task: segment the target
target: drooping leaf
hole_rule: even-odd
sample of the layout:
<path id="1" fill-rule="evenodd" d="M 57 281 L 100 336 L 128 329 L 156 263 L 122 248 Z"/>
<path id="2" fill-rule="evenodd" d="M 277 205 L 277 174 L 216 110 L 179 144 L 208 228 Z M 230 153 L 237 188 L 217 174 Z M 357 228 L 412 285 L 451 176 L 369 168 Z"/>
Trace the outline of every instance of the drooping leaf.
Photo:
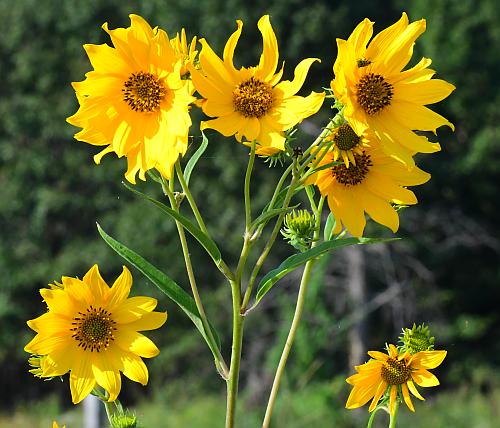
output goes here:
<path id="1" fill-rule="evenodd" d="M 155 205 L 175 220 L 179 221 L 184 227 L 205 249 L 219 267 L 222 257 L 220 252 L 215 242 L 206 234 L 202 231 L 190 220 L 188 218 L 157 200 L 137 190 L 127 183 L 123 182 L 124 186 L 133 193 L 147 200 Z"/>
<path id="2" fill-rule="evenodd" d="M 215 338 L 215 342 L 212 341 L 206 331 L 193 298 L 188 294 L 174 281 L 164 273 L 146 260 L 140 255 L 113 238 L 104 231 L 98 223 L 97 228 L 99 233 L 105 242 L 125 260 L 139 270 L 169 298 L 179 306 L 193 322 L 207 343 L 217 361 L 220 347 L 220 339 L 214 327 L 210 325 L 213 337 Z"/>
<path id="3" fill-rule="evenodd" d="M 191 157 L 188 162 L 183 173 L 186 183 L 189 184 L 190 177 L 193 170 L 202 155 L 208 147 L 208 139 L 202 131 L 202 142 L 200 146 Z"/>
<path id="4" fill-rule="evenodd" d="M 324 242 L 302 253 L 293 255 L 284 260 L 279 266 L 271 271 L 263 277 L 259 283 L 256 299 L 257 304 L 274 285 L 280 279 L 292 271 L 304 264 L 309 260 L 319 257 L 328 252 L 344 247 L 357 244 L 366 244 L 392 241 L 398 238 L 382 239 L 384 238 L 352 238 L 346 238 Z"/>

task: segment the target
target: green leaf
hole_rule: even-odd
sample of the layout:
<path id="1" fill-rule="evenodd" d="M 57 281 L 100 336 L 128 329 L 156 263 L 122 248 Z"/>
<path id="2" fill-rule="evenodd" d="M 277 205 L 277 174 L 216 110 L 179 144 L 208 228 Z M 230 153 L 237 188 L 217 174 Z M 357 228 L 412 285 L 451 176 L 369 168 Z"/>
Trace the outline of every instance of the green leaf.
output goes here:
<path id="1" fill-rule="evenodd" d="M 200 158 L 207 148 L 208 146 L 208 140 L 204 133 L 202 131 L 202 142 L 200 146 L 189 160 L 185 168 L 184 173 L 184 177 L 187 184 L 189 184 L 190 177 L 193 170 L 196 164 Z"/>
<path id="2" fill-rule="evenodd" d="M 335 227 L 336 223 L 336 220 L 332 213 L 330 213 L 325 224 L 324 233 L 324 241 L 329 241 L 332 237 L 332 232 Z"/>
<path id="3" fill-rule="evenodd" d="M 212 342 L 206 332 L 204 326 L 193 298 L 189 295 L 175 282 L 165 274 L 138 254 L 110 236 L 97 224 L 98 232 L 107 244 L 124 259 L 138 269 L 142 273 L 168 297 L 180 307 L 193 322 L 207 343 L 216 360 L 218 360 L 220 345 L 220 339 L 214 327 L 209 325 L 216 343 Z"/>
<path id="4" fill-rule="evenodd" d="M 293 255 L 284 260 L 277 268 L 271 271 L 263 277 L 259 283 L 256 299 L 257 304 L 263 297 L 273 286 L 276 282 L 287 274 L 299 267 L 311 259 L 319 257 L 330 251 L 344 247 L 357 244 L 364 244 L 386 242 L 395 240 L 399 238 L 391 238 L 387 239 L 379 238 L 346 238 L 324 242 L 302 253 Z"/>
<path id="5" fill-rule="evenodd" d="M 281 214 L 282 213 L 286 212 L 298 207 L 301 204 L 297 204 L 297 205 L 286 207 L 288 208 L 283 208 L 271 209 L 265 212 L 264 212 L 252 222 L 250 229 L 252 230 L 260 224 L 262 223 L 266 223 L 272 218 Z"/>
<path id="6" fill-rule="evenodd" d="M 161 174 L 158 171 L 154 169 L 149 169 L 147 172 L 148 176 L 152 179 L 160 184 L 162 184 L 163 183 Z"/>
<path id="7" fill-rule="evenodd" d="M 215 262 L 218 267 L 222 258 L 222 256 L 215 242 L 186 217 L 162 203 L 151 197 L 137 190 L 127 183 L 123 182 L 124 186 L 133 193 L 147 200 L 155 205 L 171 217 L 181 223 L 184 227 L 205 249 Z"/>

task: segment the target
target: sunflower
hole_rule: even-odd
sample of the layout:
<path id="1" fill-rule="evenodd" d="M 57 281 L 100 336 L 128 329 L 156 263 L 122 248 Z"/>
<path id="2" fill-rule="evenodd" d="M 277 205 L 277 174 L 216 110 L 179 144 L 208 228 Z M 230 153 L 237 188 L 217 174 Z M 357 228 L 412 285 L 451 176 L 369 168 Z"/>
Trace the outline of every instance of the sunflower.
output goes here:
<path id="1" fill-rule="evenodd" d="M 337 39 L 338 55 L 333 68 L 335 77 L 331 84 L 335 96 L 345 107 L 343 114 L 347 121 L 357 129 L 370 128 L 380 140 L 384 151 L 411 167 L 415 164 L 411 155 L 416 152 L 431 153 L 441 150 L 439 144 L 429 142 L 426 137 L 415 134 L 414 130 L 436 132 L 437 128 L 446 125 L 453 129 L 453 125 L 445 118 L 424 106 L 438 102 L 448 96 L 456 88 L 451 84 L 441 79 L 431 79 L 435 72 L 428 68 L 431 63 L 430 59 L 424 58 L 415 66 L 402 72 L 412 57 L 415 40 L 425 31 L 426 23 L 424 19 L 410 23 L 405 12 L 399 21 L 381 32 L 369 42 L 373 32 L 373 22 L 366 19 L 359 24 L 347 40 Z"/>
<path id="2" fill-rule="evenodd" d="M 333 130 L 325 139 L 333 152 L 333 160 L 337 161 L 340 157 L 348 169 L 350 163 L 356 165 L 355 155 L 362 155 L 364 148 L 368 147 L 368 142 L 364 134 L 365 129 L 361 128 L 357 130 L 353 129 L 354 123 L 352 126 L 348 123 L 344 123 Z"/>
<path id="3" fill-rule="evenodd" d="M 145 385 L 148 380 L 148 371 L 141 357 L 149 358 L 157 355 L 159 351 L 152 341 L 138 332 L 158 328 L 165 323 L 168 314 L 154 311 L 157 303 L 156 299 L 145 297 L 128 297 L 132 283 L 132 276 L 126 266 L 111 288 L 106 284 L 99 273 L 98 266 L 94 265 L 85 275 L 82 280 L 70 277 L 62 277 L 62 284 L 49 288 L 40 289 L 40 293 L 48 307 L 48 312 L 33 320 L 28 321 L 28 326 L 38 334 L 25 347 L 26 352 L 41 356 L 42 377 L 62 376 L 70 371 L 70 386 L 73 403 L 77 403 L 87 396 L 97 384 L 106 390 L 109 395 L 109 401 L 115 401 L 121 389 L 120 371 L 130 379 Z"/>
<path id="4" fill-rule="evenodd" d="M 311 65 L 319 59 L 309 58 L 299 63 L 292 81 L 280 81 L 283 73 L 283 67 L 276 73 L 279 58 L 277 40 L 267 15 L 259 19 L 258 26 L 263 38 L 263 51 L 258 65 L 254 67 L 243 67 L 237 70 L 233 64 L 233 55 L 244 24 L 238 20 L 237 29 L 226 43 L 222 61 L 213 51 L 204 38 L 200 40 L 202 48 L 199 58 L 200 70 L 190 69 L 194 86 L 204 99 L 202 105 L 203 112 L 214 119 L 202 123 L 201 129 L 211 128 L 216 130 L 225 136 L 235 136 L 238 141 L 257 141 L 261 153 L 265 152 L 265 148 L 270 147 L 276 150 L 284 150 L 285 138 L 284 132 L 318 111 L 324 101 L 324 93 L 311 93 L 307 98 L 296 95 L 302 86 Z"/>
<path id="5" fill-rule="evenodd" d="M 180 155 L 184 154 L 187 148 L 188 131 L 191 124 L 188 105 L 194 101 L 192 85 L 186 80 L 181 79 L 183 60 L 176 53 L 166 33 L 158 28 L 152 29 L 144 19 L 136 15 L 130 15 L 131 27 L 109 30 L 106 23 L 102 28 L 108 33 L 114 46 L 89 44 L 84 46 L 94 70 L 87 73 L 85 81 L 73 83 L 80 106 L 76 114 L 66 119 L 69 123 L 83 129 L 75 135 L 76 139 L 96 146 L 107 146 L 93 158 L 98 164 L 104 154 L 115 152 L 119 157 L 126 156 L 129 165 L 124 177 L 133 184 L 137 174 L 144 180 L 146 171 L 155 167 L 167 180 L 171 175 L 172 167 Z"/>
<path id="6" fill-rule="evenodd" d="M 362 237 L 366 223 L 365 212 L 375 221 L 387 227 L 396 232 L 399 226 L 399 217 L 391 203 L 402 205 L 409 205 L 416 204 L 417 200 L 413 192 L 403 187 L 422 184 L 430 179 L 430 175 L 417 167 L 408 170 L 402 163 L 385 154 L 377 144 L 377 140 L 368 133 L 364 133 L 363 137 L 367 145 L 359 152 L 353 150 L 352 155 L 355 161 L 347 167 L 344 163 L 325 167 L 335 162 L 335 151 L 330 148 L 318 164 L 317 168 L 326 167 L 314 173 L 305 183 L 316 185 L 322 195 L 327 197 L 329 207 L 336 220 L 336 224 L 333 233 L 339 233 L 344 225 L 353 236 Z M 352 130 L 346 133 L 355 139 L 359 138 Z"/>
<path id="7" fill-rule="evenodd" d="M 197 38 L 198 37 L 194 36 L 189 44 L 187 42 L 187 38 L 186 33 L 184 28 L 182 28 L 181 33 L 177 33 L 175 38 L 171 39 L 170 42 L 176 53 L 177 57 L 181 59 L 183 65 L 180 71 L 181 76 L 184 77 L 189 73 L 188 68 L 188 64 L 194 66 L 195 66 L 196 57 L 198 53 L 196 49 Z"/>
<path id="8" fill-rule="evenodd" d="M 422 387 L 430 387 L 439 385 L 439 380 L 427 369 L 433 369 L 439 366 L 446 356 L 447 351 L 423 351 L 412 355 L 407 352 L 400 354 L 395 346 L 390 343 L 388 355 L 377 351 L 371 351 L 367 353 L 373 359 L 364 364 L 355 367 L 357 373 L 349 377 L 346 381 L 353 387 L 346 404 L 346 408 L 351 409 L 357 408 L 362 406 L 372 399 L 369 411 L 373 411 L 380 399 L 389 387 L 389 408 L 392 415 L 394 412 L 398 391 L 402 392 L 403 399 L 410 410 L 415 411 L 409 392 L 419 399 L 424 400 L 416 388 L 415 383 Z"/>

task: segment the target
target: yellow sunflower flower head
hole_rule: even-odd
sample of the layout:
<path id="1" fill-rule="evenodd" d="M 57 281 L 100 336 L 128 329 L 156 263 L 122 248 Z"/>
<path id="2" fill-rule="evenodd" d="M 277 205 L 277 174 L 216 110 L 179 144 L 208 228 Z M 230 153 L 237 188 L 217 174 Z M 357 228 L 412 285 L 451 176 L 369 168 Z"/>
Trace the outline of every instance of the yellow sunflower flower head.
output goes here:
<path id="1" fill-rule="evenodd" d="M 242 31 L 243 23 L 238 20 L 236 30 L 226 43 L 222 59 L 217 56 L 204 38 L 200 40 L 202 47 L 199 58 L 200 70 L 190 69 L 194 86 L 204 99 L 202 105 L 203 112 L 214 119 L 202 123 L 201 129 L 213 128 L 225 136 L 235 136 L 238 141 L 256 141 L 261 154 L 284 150 L 285 146 L 285 131 L 291 128 L 318 111 L 324 100 L 324 93 L 311 93 L 307 98 L 296 95 L 302 86 L 311 65 L 319 59 L 307 58 L 297 65 L 293 81 L 280 81 L 283 73 L 283 67 L 277 71 L 279 57 L 277 40 L 268 16 L 264 15 L 257 24 L 263 39 L 263 50 L 258 66 L 235 68 L 233 64 L 234 51 Z"/>
<path id="2" fill-rule="evenodd" d="M 145 297 L 128 297 L 132 283 L 132 278 L 128 269 L 123 266 L 123 271 L 110 288 L 100 276 L 98 266 L 94 265 L 85 275 L 82 280 L 70 277 L 62 277 L 62 289 L 41 289 L 40 293 L 48 308 L 48 312 L 35 319 L 28 321 L 28 326 L 38 334 L 23 348 L 29 353 L 44 356 L 40 361 L 41 377 L 61 376 L 70 372 L 69 381 L 73 404 L 78 403 L 89 394 L 97 384 L 107 391 L 110 401 L 115 401 L 121 389 L 121 371 L 127 378 L 145 385 L 148 380 L 148 371 L 142 359 L 156 356 L 160 352 L 152 341 L 138 332 L 160 328 L 165 322 L 167 317 L 166 313 L 153 311 L 157 304 L 156 299 Z"/>
<path id="3" fill-rule="evenodd" d="M 56 421 L 53 421 L 53 425 L 52 428 L 59 428 L 59 426 Z M 66 425 L 63 425 L 62 428 L 66 428 Z"/>
<path id="4" fill-rule="evenodd" d="M 77 140 L 105 148 L 93 158 L 98 165 L 103 155 L 113 152 L 119 157 L 126 156 L 128 167 L 124 177 L 133 184 L 137 175 L 145 181 L 145 171 L 155 168 L 168 180 L 171 175 L 172 167 L 180 155 L 185 153 L 188 143 L 188 132 L 191 122 L 188 105 L 194 101 L 192 86 L 188 81 L 181 79 L 182 61 L 176 53 L 165 31 L 150 26 L 144 19 L 137 15 L 130 15 L 131 27 L 111 30 L 104 23 L 103 28 L 110 36 L 113 46 L 88 44 L 84 46 L 93 68 L 82 82 L 73 83 L 80 106 L 78 112 L 66 120 L 71 124 L 83 129 L 74 136 Z"/>
<path id="5" fill-rule="evenodd" d="M 368 133 L 362 135 L 364 147 L 351 153 L 352 157 L 348 166 L 344 163 L 337 164 L 329 167 L 325 166 L 335 162 L 337 155 L 334 148 L 330 148 L 326 154 L 321 153 L 318 168 L 325 167 L 309 177 L 306 183 L 316 185 L 323 196 L 327 197 L 328 206 L 336 220 L 336 224 L 332 233 L 339 233 L 343 226 L 354 236 L 362 237 L 366 225 L 365 212 L 376 222 L 385 226 L 396 232 L 399 227 L 399 219 L 398 214 L 393 205 L 412 205 L 418 203 L 415 194 L 405 187 L 426 183 L 431 176 L 416 166 L 410 170 L 402 163 L 387 155 L 379 146 L 376 139 Z M 357 135 L 352 131 L 344 130 L 345 135 L 349 134 Z"/>
<path id="6" fill-rule="evenodd" d="M 389 390 L 389 410 L 393 415 L 400 392 L 404 401 L 411 411 L 415 411 L 409 392 L 419 399 L 424 400 L 414 384 L 423 387 L 430 387 L 439 385 L 438 378 L 427 370 L 437 368 L 443 361 L 448 351 L 443 350 L 419 352 L 413 355 L 407 352 L 399 353 L 396 347 L 390 343 L 388 347 L 388 354 L 376 351 L 371 351 L 367 354 L 373 359 L 366 363 L 355 367 L 357 373 L 345 380 L 353 387 L 346 404 L 346 409 L 353 409 L 363 406 L 371 399 L 369 411 L 373 411 L 384 394 Z"/>
<path id="7" fill-rule="evenodd" d="M 347 40 L 337 39 L 338 54 L 333 69 L 335 77 L 330 84 L 337 100 L 345 106 L 343 113 L 347 121 L 357 129 L 370 128 L 380 141 L 384 151 L 410 167 L 414 165 L 412 154 L 417 152 L 432 153 L 440 150 L 440 144 L 429 142 L 426 137 L 415 134 L 415 130 L 436 132 L 437 128 L 446 125 L 454 129 L 452 124 L 445 118 L 426 107 L 447 98 L 456 87 L 446 81 L 432 78 L 435 72 L 428 68 L 431 63 L 430 59 L 424 58 L 415 66 L 403 71 L 412 57 L 414 42 L 425 31 L 426 23 L 424 19 L 410 23 L 404 12 L 399 21 L 379 33 L 370 41 L 373 34 L 373 22 L 366 19 L 359 24 Z"/>
<path id="8" fill-rule="evenodd" d="M 188 65 L 192 66 L 196 66 L 196 57 L 198 53 L 196 49 L 197 38 L 198 37 L 194 36 L 189 44 L 187 42 L 187 38 L 186 33 L 184 28 L 182 28 L 181 33 L 177 33 L 175 38 L 171 39 L 171 44 L 175 51 L 177 56 L 182 60 L 182 66 L 180 72 L 181 76 L 186 76 L 189 72 Z"/>

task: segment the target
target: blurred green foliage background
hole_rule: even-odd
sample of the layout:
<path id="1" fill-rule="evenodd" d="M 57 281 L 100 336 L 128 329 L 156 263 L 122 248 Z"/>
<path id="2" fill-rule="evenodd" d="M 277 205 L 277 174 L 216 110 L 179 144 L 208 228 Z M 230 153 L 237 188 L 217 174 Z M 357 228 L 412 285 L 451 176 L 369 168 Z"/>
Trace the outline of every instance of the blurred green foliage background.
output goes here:
<path id="1" fill-rule="evenodd" d="M 135 198 L 121 185 L 126 161 L 107 156 L 99 167 L 91 162 L 96 148 L 72 140 L 75 130 L 64 120 L 78 108 L 70 82 L 81 80 L 90 67 L 81 44 L 110 42 L 99 26 L 108 21 L 111 28 L 129 25 L 128 13 L 138 13 L 173 36 L 184 26 L 189 36 L 206 37 L 218 53 L 235 27 L 236 18 L 246 23 L 236 56 L 236 65 L 255 64 L 262 49 L 256 21 L 268 12 L 278 37 L 281 60 L 286 59 L 285 78 L 291 78 L 294 66 L 304 57 L 319 57 L 323 62 L 312 67 L 304 92 L 329 86 L 336 50 L 335 37 L 346 38 L 358 22 L 367 16 L 376 23 L 376 32 L 392 23 L 406 10 L 412 20 L 426 18 L 428 30 L 417 42 L 415 57 L 430 56 L 439 76 L 458 86 L 450 98 L 435 108 L 456 125 L 456 133 L 440 128 L 441 153 L 419 157 L 419 165 L 433 175 L 430 183 L 415 189 L 420 205 L 401 211 L 400 242 L 366 248 L 350 249 L 322 259 L 309 292 L 307 312 L 294 348 L 273 427 L 302 427 L 314 425 L 344 427 L 363 426 L 367 414 L 342 410 L 349 388 L 344 379 L 353 366 L 366 360 L 366 350 L 382 348 L 385 342 L 394 342 L 402 327 L 425 321 L 430 323 L 438 348 L 450 351 L 444 365 L 437 372 L 443 385 L 434 391 L 426 391 L 427 403 L 418 405 L 413 427 L 493 427 L 498 418 L 500 350 L 500 227 L 498 222 L 500 169 L 500 86 L 498 75 L 500 68 L 500 9 L 496 0 L 328 1 L 283 0 L 246 2 L 235 0 L 146 0 L 142 1 L 122 0 L 0 0 L 0 14 L 3 22 L 0 40 L 0 331 L 0 427 L 47 427 L 55 414 L 70 411 L 62 421 L 79 428 L 79 415 L 72 410 L 67 383 L 38 381 L 28 374 L 24 346 L 33 335 L 24 323 L 44 311 L 38 289 L 63 275 L 82 276 L 93 263 L 98 263 L 105 278 L 111 283 L 121 270 L 121 259 L 98 237 L 95 222 L 159 266 L 182 285 L 187 286 L 173 225 L 158 210 Z M 147 390 L 128 381 L 122 392 L 123 402 L 137 408 L 145 427 L 220 427 L 224 409 L 224 384 L 214 370 L 210 353 L 185 316 L 135 270 L 135 294 L 146 294 L 160 298 L 159 307 L 170 315 L 165 328 L 150 335 L 162 348 L 160 356 L 148 363 L 152 376 Z M 281 281 L 262 306 L 248 316 L 242 367 L 240 427 L 257 427 L 291 317 L 298 287 L 296 275 Z M 200 162 L 191 183 L 209 227 L 230 261 L 234 261 L 242 243 L 242 173 L 249 150 L 209 132 L 210 146 Z M 230 353 L 230 291 L 194 241 L 191 246 L 202 293 L 210 317 L 222 333 L 224 353 Z M 254 175 L 253 192 L 256 206 L 265 204 L 280 173 L 259 161 Z M 302 126 L 299 142 L 306 146 L 329 118 L 330 111 L 327 102 L 320 113 Z M 292 251 L 283 244 L 268 260 L 267 269 L 273 268 Z M 160 198 L 160 192 L 152 181 L 138 187 Z M 367 231 L 368 236 L 389 235 L 373 224 Z M 201 141 L 196 126 L 192 130 L 194 148 Z"/>

